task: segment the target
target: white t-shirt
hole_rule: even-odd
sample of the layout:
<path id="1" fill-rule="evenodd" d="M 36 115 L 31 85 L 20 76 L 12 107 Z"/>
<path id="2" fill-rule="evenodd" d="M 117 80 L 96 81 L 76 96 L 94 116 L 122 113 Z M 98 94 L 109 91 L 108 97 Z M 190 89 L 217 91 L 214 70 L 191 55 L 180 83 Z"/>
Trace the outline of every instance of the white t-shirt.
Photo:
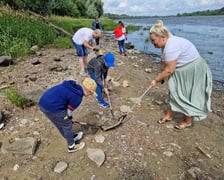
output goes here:
<path id="1" fill-rule="evenodd" d="M 164 49 L 162 49 L 162 57 L 164 61 L 170 61 L 177 60 L 177 64 L 176 67 L 179 67 L 189 63 L 195 60 L 200 56 L 198 51 L 194 45 L 194 44 L 189 41 L 189 40 L 179 37 L 175 36 L 171 36 L 173 37 L 168 38 Z"/>
<path id="2" fill-rule="evenodd" d="M 93 37 L 93 30 L 90 28 L 80 28 L 73 36 L 72 38 L 73 42 L 74 42 L 79 45 L 83 45 L 84 41 L 90 42 L 91 41 L 95 41 Z"/>

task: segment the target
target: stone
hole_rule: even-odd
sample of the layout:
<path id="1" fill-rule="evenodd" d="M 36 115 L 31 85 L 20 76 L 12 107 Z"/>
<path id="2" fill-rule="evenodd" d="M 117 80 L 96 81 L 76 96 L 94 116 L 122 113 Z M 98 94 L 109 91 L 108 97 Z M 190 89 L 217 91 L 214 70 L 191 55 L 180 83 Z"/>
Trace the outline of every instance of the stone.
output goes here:
<path id="1" fill-rule="evenodd" d="M 141 103 L 141 98 L 139 97 L 130 97 L 129 100 L 135 104 L 136 102 L 139 106 Z"/>
<path id="2" fill-rule="evenodd" d="M 120 83 L 112 80 L 111 82 L 114 87 L 119 87 L 120 85 Z"/>
<path id="3" fill-rule="evenodd" d="M 105 160 L 105 154 L 103 150 L 102 149 L 92 148 L 88 148 L 86 152 L 87 152 L 87 156 L 98 165 L 99 168 L 103 163 Z"/>
<path id="4" fill-rule="evenodd" d="M 40 64 L 40 63 L 39 59 L 35 58 L 34 57 L 31 61 L 31 64 L 36 65 Z"/>
<path id="5" fill-rule="evenodd" d="M 132 112 L 131 108 L 129 107 L 131 106 L 123 105 L 121 106 L 120 107 L 120 111 L 125 113 Z"/>
<path id="6" fill-rule="evenodd" d="M 16 171 L 18 170 L 20 166 L 17 164 L 16 163 L 13 167 L 13 170 Z"/>
<path id="7" fill-rule="evenodd" d="M 25 138 L 19 139 L 11 142 L 7 141 L 3 141 L 2 143 L 1 152 L 5 154 L 8 153 L 20 154 L 24 154 L 33 155 L 36 149 L 37 143 L 37 142 L 34 138 L 30 137 Z"/>
<path id="8" fill-rule="evenodd" d="M 152 68 L 147 68 L 146 67 L 145 72 L 150 73 L 152 72 Z"/>
<path id="9" fill-rule="evenodd" d="M 63 171 L 67 169 L 68 165 L 66 162 L 61 162 L 63 161 L 59 162 L 58 162 L 54 168 L 54 172 L 59 173 L 59 174 L 63 172 Z"/>
<path id="10" fill-rule="evenodd" d="M 198 177 L 199 177 L 199 176 L 202 172 L 200 168 L 196 167 L 192 167 L 186 171 L 195 179 Z"/>
<path id="11" fill-rule="evenodd" d="M 61 61 L 61 57 L 57 56 L 55 56 L 54 59 L 54 61 Z"/>
<path id="12" fill-rule="evenodd" d="M 173 153 L 170 151 L 166 151 L 164 152 L 163 153 L 163 154 L 169 157 L 173 156 Z"/>
<path id="13" fill-rule="evenodd" d="M 134 44 L 130 42 L 125 42 L 125 48 L 128 49 L 134 49 Z"/>
<path id="14" fill-rule="evenodd" d="M 42 52 L 38 51 L 36 53 L 37 56 L 42 56 Z"/>
<path id="15" fill-rule="evenodd" d="M 29 49 L 33 52 L 35 52 L 39 50 L 39 47 L 36 45 L 33 46 Z"/>
<path id="16" fill-rule="evenodd" d="M 95 139 L 97 143 L 103 143 L 105 139 L 105 137 L 101 135 L 97 135 L 96 137 L 95 135 Z"/>
<path id="17" fill-rule="evenodd" d="M 41 87 L 35 86 L 27 90 L 25 90 L 22 92 L 20 92 L 21 96 L 26 97 L 24 98 L 28 99 L 35 101 L 38 101 L 42 94 L 44 93 L 45 89 Z"/>
<path id="18" fill-rule="evenodd" d="M 123 86 L 125 88 L 129 86 L 129 82 L 127 80 L 123 81 L 122 87 Z"/>
<path id="19" fill-rule="evenodd" d="M 0 59 L 0 66 L 8 66 L 12 64 L 13 64 L 12 57 L 10 56 L 1 56 Z"/>

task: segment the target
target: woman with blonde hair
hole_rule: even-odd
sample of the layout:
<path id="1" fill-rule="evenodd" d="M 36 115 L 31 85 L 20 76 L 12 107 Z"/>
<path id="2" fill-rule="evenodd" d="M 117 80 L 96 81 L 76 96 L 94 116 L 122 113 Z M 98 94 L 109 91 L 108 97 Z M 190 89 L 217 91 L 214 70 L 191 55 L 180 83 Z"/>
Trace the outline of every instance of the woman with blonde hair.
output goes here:
<path id="1" fill-rule="evenodd" d="M 154 80 L 152 80 L 150 86 L 155 87 L 157 83 L 162 81 L 166 78 L 168 78 L 169 93 L 167 99 L 168 107 L 166 113 L 164 117 L 158 121 L 159 124 L 163 124 L 172 120 L 174 115 L 174 112 L 178 112 L 184 115 L 183 121 L 179 124 L 175 125 L 175 129 L 184 129 L 193 126 L 193 120 L 201 120 L 207 118 L 207 113 L 211 111 L 211 103 L 212 81 L 212 77 L 211 72 L 206 62 L 200 55 L 198 51 L 194 45 L 188 40 L 184 38 L 175 36 L 171 34 L 169 30 L 164 26 L 162 20 L 158 20 L 155 25 L 152 26 L 150 30 L 150 39 L 153 45 L 157 48 L 161 48 L 162 52 L 162 59 L 164 63 L 164 68 L 162 72 L 156 76 Z"/>

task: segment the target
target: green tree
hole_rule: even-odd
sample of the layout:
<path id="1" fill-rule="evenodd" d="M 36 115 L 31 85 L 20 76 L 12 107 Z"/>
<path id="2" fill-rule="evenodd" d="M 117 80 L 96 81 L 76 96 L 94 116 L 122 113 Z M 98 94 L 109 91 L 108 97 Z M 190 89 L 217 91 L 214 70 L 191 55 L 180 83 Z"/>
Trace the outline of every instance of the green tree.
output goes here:
<path id="1" fill-rule="evenodd" d="M 100 17 L 102 14 L 103 16 L 103 2 L 102 4 L 101 0 L 87 0 L 85 5 L 87 8 L 87 15 L 89 18 L 93 18 L 97 16 Z"/>
<path id="2" fill-rule="evenodd" d="M 53 14 L 62 16 L 81 17 L 93 18 L 94 17 L 103 15 L 103 4 L 101 0 L 49 0 L 34 0 L 36 1 L 30 0 L 2 0 L 0 2 L 6 5 L 7 4 L 12 8 L 18 10 L 30 10 L 39 14 L 45 15 L 49 15 Z"/>
<path id="3" fill-rule="evenodd" d="M 177 16 L 204 16 L 219 15 L 224 15 L 224 7 L 222 7 L 222 8 L 214 10 L 197 11 L 195 12 L 190 13 L 186 13 L 180 14 L 178 12 Z"/>
<path id="4" fill-rule="evenodd" d="M 90 18 L 94 18 L 94 17 L 103 15 L 103 2 L 100 0 L 85 0 L 87 1 L 79 0 L 74 0 L 72 1 L 76 4 L 79 11 L 81 15 L 81 16 Z"/>
<path id="5" fill-rule="evenodd" d="M 51 13 L 51 6 L 52 0 L 34 0 L 36 1 L 30 0 L 3 0 L 4 5 L 5 4 L 7 4 L 12 8 L 18 10 L 30 10 L 37 13 L 42 14 L 47 14 Z"/>
<path id="6" fill-rule="evenodd" d="M 97 2 L 95 5 L 96 10 L 97 8 L 98 14 L 99 17 L 103 15 L 104 14 L 103 7 L 104 4 L 103 3 L 101 0 L 96 0 Z"/>
<path id="7" fill-rule="evenodd" d="M 73 4 L 71 12 L 70 16 L 71 14 L 71 17 L 80 17 L 81 15 L 79 11 L 77 6 L 75 5 L 77 4 Z"/>
<path id="8" fill-rule="evenodd" d="M 95 6 L 95 2 L 94 4 L 92 0 L 87 0 L 85 4 L 85 5 L 87 8 L 86 16 L 90 18 L 94 18 L 94 17 L 98 16 L 98 12 Z"/>
<path id="9" fill-rule="evenodd" d="M 84 0 L 74 0 L 75 5 L 76 4 L 78 11 L 79 9 L 80 14 L 82 17 L 86 17 L 87 7 L 86 9 L 85 2 L 82 1 Z"/>
<path id="10" fill-rule="evenodd" d="M 69 16 L 71 15 L 73 8 L 72 10 L 74 3 L 73 4 L 72 0 L 54 0 L 54 4 L 53 2 L 52 5 L 51 10 L 53 14 L 58 15 L 65 16 L 63 15 Z"/>

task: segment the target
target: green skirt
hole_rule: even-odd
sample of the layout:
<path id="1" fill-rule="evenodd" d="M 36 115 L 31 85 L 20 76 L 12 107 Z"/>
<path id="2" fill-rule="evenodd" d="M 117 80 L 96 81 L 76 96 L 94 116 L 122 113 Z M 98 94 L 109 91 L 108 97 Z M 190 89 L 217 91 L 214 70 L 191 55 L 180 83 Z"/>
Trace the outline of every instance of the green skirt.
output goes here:
<path id="1" fill-rule="evenodd" d="M 169 78 L 168 82 L 169 90 L 168 101 L 168 106 L 174 111 L 182 113 L 185 115 L 192 117 L 193 120 L 201 120 L 206 118 L 208 112 L 211 112 L 211 104 L 212 82 L 212 75 L 210 70 L 207 64 L 201 56 L 198 59 L 184 66 L 175 69 L 175 71 Z"/>

